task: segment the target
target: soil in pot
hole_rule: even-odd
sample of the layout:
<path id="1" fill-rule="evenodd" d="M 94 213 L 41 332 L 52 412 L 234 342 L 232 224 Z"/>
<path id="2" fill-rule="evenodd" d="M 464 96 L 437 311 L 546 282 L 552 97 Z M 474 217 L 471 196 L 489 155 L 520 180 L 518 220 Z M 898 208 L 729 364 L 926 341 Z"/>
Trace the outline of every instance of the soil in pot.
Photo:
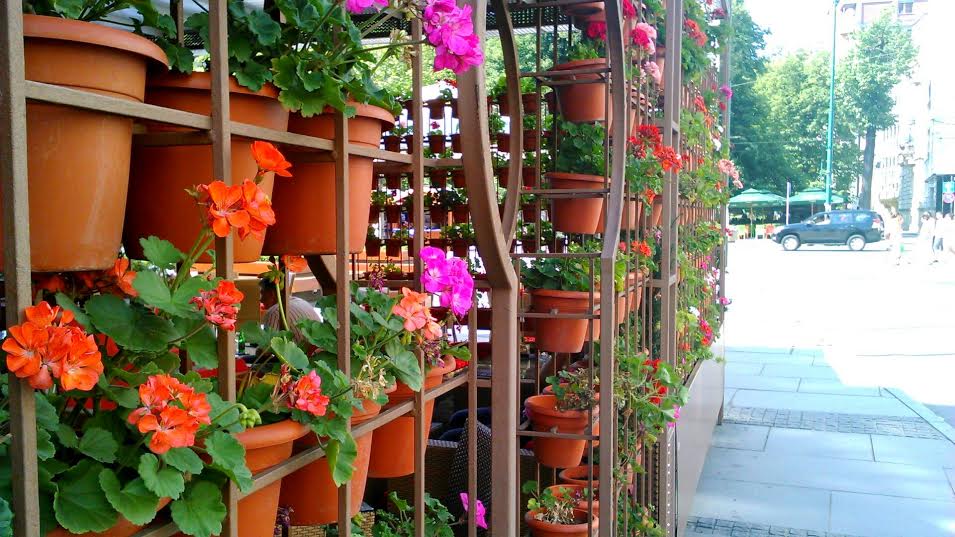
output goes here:
<path id="1" fill-rule="evenodd" d="M 553 395 L 536 395 L 528 398 L 525 402 L 525 410 L 532 423 L 533 431 L 550 431 L 555 428 L 558 433 L 583 434 L 588 428 L 589 420 L 588 411 L 560 411 L 556 409 L 557 398 Z M 587 444 L 586 440 L 540 437 L 535 437 L 533 443 L 535 456 L 540 464 L 553 468 L 567 468 L 579 465 L 582 459 Z M 597 416 L 597 407 L 593 413 Z"/>
<path id="2" fill-rule="evenodd" d="M 536 318 L 536 345 L 541 351 L 553 352 L 576 353 L 582 350 L 587 335 L 588 319 Z M 538 313 L 587 313 L 589 309 L 590 291 L 571 291 L 536 289 L 531 291 L 531 311 Z M 594 297 L 595 308 L 599 305 L 600 294 L 595 292 Z"/>
<path id="3" fill-rule="evenodd" d="M 112 266 L 120 247 L 126 206 L 133 127 L 132 118 L 47 103 L 29 101 L 26 105 L 27 137 L 26 141 L 29 176 L 29 216 L 31 265 L 32 271 L 97 270 Z M 128 32 L 91 23 L 44 16 L 23 15 L 25 79 L 85 91 L 136 102 L 144 101 L 147 68 L 151 64 L 164 65 L 168 62 L 161 49 L 147 39 Z M 3 259 L 2 248 L 3 240 L 0 236 L 0 264 Z"/>
<path id="4" fill-rule="evenodd" d="M 292 454 L 293 442 L 309 433 L 309 428 L 291 420 L 285 420 L 277 423 L 255 427 L 234 435 L 246 449 L 246 463 L 253 475 L 287 460 Z M 261 537 L 273 533 L 283 479 L 279 480 L 241 499 L 238 504 L 238 517 L 239 537 Z"/>
<path id="5" fill-rule="evenodd" d="M 573 122 L 585 122 L 602 121 L 608 116 L 606 87 L 602 83 L 583 83 L 555 86 L 560 111 L 566 120 Z M 604 58 L 571 61 L 555 66 L 553 71 L 564 71 L 581 69 L 606 67 L 608 61 Z M 598 80 L 602 75 L 594 74 L 558 75 L 553 76 L 557 80 Z M 612 117 L 612 106 L 608 114 Z"/>
<path id="6" fill-rule="evenodd" d="M 541 521 L 535 518 L 536 510 L 530 511 L 525 514 L 525 522 L 530 529 L 533 537 L 588 537 L 590 524 L 587 523 L 591 518 L 585 510 L 575 509 L 574 512 L 576 523 L 571 525 L 559 525 Z M 598 527 L 598 520 L 596 516 L 592 516 L 592 526 L 595 534 Z"/>
<path id="7" fill-rule="evenodd" d="M 212 149 L 210 145 L 157 147 L 138 146 L 134 148 L 124 232 L 124 244 L 130 257 L 143 258 L 139 238 L 155 235 L 170 241 L 182 251 L 188 251 L 200 230 L 201 220 L 199 210 L 194 199 L 184 194 L 184 190 L 215 180 L 212 163 Z M 146 95 L 146 103 L 206 115 L 211 113 L 210 74 L 197 72 L 190 75 L 166 75 L 149 79 Z M 257 92 L 247 90 L 230 77 L 230 117 L 234 121 L 285 131 L 288 124 L 288 113 L 277 100 L 278 90 L 269 84 Z M 251 140 L 233 137 L 231 144 L 232 179 L 237 184 L 256 175 L 257 166 L 249 148 Z M 262 242 L 251 237 L 241 240 L 235 235 L 235 262 L 257 262 L 262 252 Z M 155 123 L 147 123 L 147 132 L 166 132 L 188 130 Z M 260 186 L 267 195 L 273 195 L 273 174 L 268 173 Z M 300 170 L 293 166 L 290 173 L 297 177 Z M 273 225 L 265 234 L 272 233 Z M 363 218 L 363 230 L 367 224 Z"/>
<path id="8" fill-rule="evenodd" d="M 277 218 L 266 239 L 265 252 L 273 254 L 331 254 L 336 252 L 337 217 L 335 205 L 336 193 L 335 162 L 297 162 L 293 155 L 293 176 L 276 184 L 273 205 Z M 371 197 L 373 178 L 373 158 L 350 155 L 348 161 L 349 183 L 349 252 L 358 253 L 362 249 Z M 395 118 L 390 111 L 380 107 L 355 103 L 349 103 L 356 108 L 356 115 L 348 120 L 349 142 L 376 149 L 383 130 L 393 127 Z M 326 113 L 307 118 L 295 113 L 289 119 L 289 132 L 330 139 L 334 138 L 334 116 L 329 109 Z"/>
<path id="9" fill-rule="evenodd" d="M 603 211 L 604 201 L 603 197 L 574 197 L 572 198 L 556 198 L 553 202 L 554 207 L 553 224 L 555 230 L 570 233 L 593 234 L 597 232 L 597 225 Z M 579 189 L 598 190 L 604 188 L 604 178 L 600 176 L 573 173 L 554 172 L 547 174 L 553 189 Z"/>
<path id="10" fill-rule="evenodd" d="M 336 521 L 338 514 L 337 489 L 335 485 L 326 459 L 322 458 L 283 479 L 280 505 L 292 507 L 291 524 L 301 526 L 328 524 Z M 357 446 L 357 456 L 354 462 L 354 471 L 351 482 L 350 511 L 358 514 L 363 498 L 367 479 L 369 459 L 372 446 L 373 432 L 355 438 Z M 350 419 L 353 427 L 380 414 L 381 406 L 365 399 L 362 410 L 356 409 Z M 314 434 L 309 434 L 294 443 L 295 452 L 304 450 L 317 444 L 317 440 Z"/>
<path id="11" fill-rule="evenodd" d="M 369 477 L 382 478 L 400 477 L 414 473 L 414 417 L 410 415 L 398 418 L 375 430 L 369 465 Z M 433 368 L 426 374 L 424 389 L 433 388 L 441 384 L 444 375 L 454 370 L 455 362 L 450 358 L 446 358 L 444 367 Z M 415 392 L 399 381 L 395 390 L 389 397 L 389 402 L 385 409 L 414 397 Z M 434 400 L 426 402 L 424 410 L 425 432 L 430 430 L 434 407 Z"/>

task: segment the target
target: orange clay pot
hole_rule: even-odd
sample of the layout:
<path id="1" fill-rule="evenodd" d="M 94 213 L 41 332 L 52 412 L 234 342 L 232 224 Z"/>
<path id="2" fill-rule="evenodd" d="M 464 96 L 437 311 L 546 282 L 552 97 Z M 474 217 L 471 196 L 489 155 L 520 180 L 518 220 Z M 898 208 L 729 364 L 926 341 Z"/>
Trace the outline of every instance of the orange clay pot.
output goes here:
<path id="1" fill-rule="evenodd" d="M 556 409 L 557 398 L 553 395 L 539 395 L 530 397 L 525 400 L 525 410 L 532 423 L 534 431 L 550 431 L 555 428 L 560 433 L 583 434 L 588 428 L 589 420 L 588 411 L 560 411 Z M 535 437 L 533 443 L 535 456 L 540 464 L 553 468 L 566 468 L 580 465 L 586 446 L 586 440 L 539 437 Z M 596 406 L 593 415 L 597 414 Z"/>
<path id="2" fill-rule="evenodd" d="M 143 253 L 138 239 L 154 235 L 170 241 L 183 252 L 190 249 L 200 231 L 203 216 L 194 199 L 183 191 L 218 179 L 213 172 L 212 149 L 210 145 L 182 145 L 158 147 L 137 146 L 134 150 L 130 189 L 124 234 L 124 244 L 130 257 L 141 258 Z M 190 75 L 168 75 L 149 79 L 146 97 L 147 103 L 204 115 L 211 114 L 211 74 L 198 72 Z M 256 93 L 239 85 L 230 77 L 230 116 L 233 121 L 285 131 L 288 123 L 288 113 L 277 100 L 278 90 L 269 84 Z M 245 179 L 253 179 L 258 169 L 250 150 L 251 140 L 233 136 L 231 144 L 231 171 L 234 184 L 239 184 Z M 241 240 L 234 233 L 234 258 L 237 263 L 259 261 L 263 243 L 251 237 Z M 146 132 L 155 133 L 188 130 L 150 122 Z M 268 173 L 260 186 L 267 195 L 272 195 L 273 173 Z"/>
<path id="3" fill-rule="evenodd" d="M 553 202 L 554 206 L 553 225 L 555 230 L 570 233 L 594 234 L 598 231 L 597 226 L 603 212 L 604 202 L 603 197 L 554 198 Z M 552 189 L 586 189 L 598 190 L 604 188 L 604 178 L 600 176 L 583 174 L 558 172 L 547 173 Z"/>
<path id="4" fill-rule="evenodd" d="M 589 474 L 589 465 L 581 465 L 579 466 L 567 468 L 558 473 L 558 477 L 561 484 L 570 485 L 577 485 L 585 487 L 590 487 Z M 599 490 L 599 465 L 595 464 L 593 467 L 593 472 L 594 480 L 592 484 L 595 492 Z M 634 473 L 632 468 L 628 468 L 624 478 L 628 484 L 633 481 Z M 642 448 L 638 448 L 638 453 L 635 457 L 634 462 L 639 465 L 642 461 Z"/>
<path id="5" fill-rule="evenodd" d="M 323 457 L 283 479 L 280 505 L 292 507 L 291 523 L 298 526 L 321 525 L 336 522 L 338 516 L 337 489 L 332 478 L 327 459 Z M 355 513 L 359 511 L 364 495 L 373 436 L 370 432 L 355 438 L 357 446 L 357 456 L 354 462 L 354 471 L 351 482 L 350 512 Z M 355 410 L 350 420 L 353 427 L 380 414 L 381 406 L 369 400 L 363 400 L 363 410 Z M 300 451 L 316 445 L 317 439 L 314 434 L 309 434 L 295 443 L 295 450 Z"/>
<path id="6" fill-rule="evenodd" d="M 415 437 L 414 417 L 409 415 L 394 420 L 374 431 L 368 474 L 369 477 L 380 478 L 402 477 L 414 473 Z M 446 358 L 444 367 L 432 368 L 426 375 L 424 385 L 426 390 L 440 385 L 444 375 L 454 370 L 455 362 L 453 358 Z M 416 393 L 399 381 L 395 390 L 389 397 L 387 408 L 413 398 Z M 424 430 L 426 434 L 430 430 L 434 406 L 434 399 L 424 404 Z"/>
<path id="7" fill-rule="evenodd" d="M 286 420 L 276 423 L 252 428 L 235 435 L 246 450 L 246 463 L 253 475 L 287 460 L 292 454 L 293 442 L 309 432 L 309 428 L 292 420 Z M 274 529 L 282 484 L 281 479 L 247 496 L 238 502 L 238 517 L 239 537 L 260 537 L 271 535 Z"/>
<path id="8" fill-rule="evenodd" d="M 660 226 L 662 222 L 662 212 L 663 208 L 662 195 L 657 195 L 654 199 L 652 206 L 651 213 L 651 226 L 656 227 Z"/>
<path id="9" fill-rule="evenodd" d="M 598 520 L 596 516 L 589 516 L 587 512 L 576 508 L 574 512 L 576 524 L 568 525 L 561 525 L 553 524 L 537 520 L 535 517 L 537 510 L 528 511 L 525 515 L 525 522 L 530 529 L 533 537 L 587 537 L 589 534 L 589 527 L 588 520 L 592 520 L 592 526 L 595 535 L 598 528 Z"/>
<path id="10" fill-rule="evenodd" d="M 595 83 L 584 83 L 555 86 L 560 112 L 567 121 L 578 123 L 585 122 L 604 121 L 608 114 L 612 116 L 613 108 L 608 104 L 605 84 L 598 82 L 602 75 L 597 73 L 566 75 L 554 74 L 554 80 L 593 80 Z M 582 69 L 606 67 L 608 61 L 604 58 L 576 60 L 554 66 L 553 71 L 565 71 Z"/>
<path id="11" fill-rule="evenodd" d="M 124 212 L 126 207 L 133 120 L 127 117 L 53 104 L 30 101 L 26 104 L 27 136 L 26 140 L 29 187 L 29 218 L 32 271 L 93 270 L 112 266 L 120 247 Z M 23 15 L 25 78 L 30 80 L 136 102 L 143 102 L 148 65 L 167 65 L 167 58 L 161 49 L 150 41 L 132 33 L 91 23 L 44 16 Z M 3 258 L 0 236 L 0 263 Z"/>
<path id="12" fill-rule="evenodd" d="M 116 524 L 108 530 L 101 532 L 86 532 L 82 534 L 74 534 L 62 528 L 56 528 L 46 533 L 45 537 L 128 537 L 138 532 L 142 527 L 133 524 L 120 515 Z M 171 498 L 160 498 L 157 507 L 157 512 L 170 503 Z"/>
<path id="13" fill-rule="evenodd" d="M 276 213 L 276 224 L 271 227 L 266 239 L 265 252 L 271 254 L 334 254 L 336 250 L 337 219 L 336 208 L 337 183 L 334 162 L 307 162 L 290 155 L 292 177 L 278 182 L 274 190 L 273 207 Z M 373 186 L 373 159 L 368 157 L 350 156 L 348 160 L 349 194 L 349 235 L 348 248 L 351 253 L 359 253 L 363 247 L 371 201 L 371 193 Z M 377 150 L 382 132 L 394 127 L 395 116 L 384 108 L 351 102 L 356 109 L 356 116 L 348 120 L 349 142 Z M 290 118 L 288 132 L 330 139 L 335 139 L 333 112 L 307 118 L 295 113 Z"/>
<path id="14" fill-rule="evenodd" d="M 541 351 L 554 352 L 575 353 L 581 351 L 587 335 L 588 319 L 569 319 L 535 318 L 536 345 Z M 570 291 L 539 289 L 531 290 L 531 311 L 537 313 L 588 313 L 590 306 L 590 293 L 586 291 Z M 594 299 L 595 308 L 599 307 L 600 293 L 594 292 Z"/>
<path id="15" fill-rule="evenodd" d="M 624 201 L 624 207 L 621 216 L 621 231 L 637 230 L 642 214 L 642 204 L 636 200 Z M 597 233 L 604 233 L 604 211 L 601 210 L 597 225 Z"/>
<path id="16" fill-rule="evenodd" d="M 578 498 L 576 508 L 585 511 L 590 511 L 595 517 L 599 512 L 599 499 L 588 500 L 585 495 L 585 491 L 589 488 L 584 485 L 574 484 L 561 484 L 547 487 L 556 498 L 563 498 L 565 494 Z"/>

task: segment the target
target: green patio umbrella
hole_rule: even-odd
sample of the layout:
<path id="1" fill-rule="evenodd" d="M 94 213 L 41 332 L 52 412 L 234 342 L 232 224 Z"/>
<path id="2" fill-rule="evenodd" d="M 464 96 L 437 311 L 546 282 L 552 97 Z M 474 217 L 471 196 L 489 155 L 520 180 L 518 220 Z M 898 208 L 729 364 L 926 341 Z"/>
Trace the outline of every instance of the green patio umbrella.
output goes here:
<path id="1" fill-rule="evenodd" d="M 804 206 L 809 205 L 814 214 L 816 204 L 823 205 L 827 199 L 824 188 L 810 188 L 805 190 L 798 192 L 791 196 L 789 202 L 791 206 Z M 843 204 L 847 201 L 843 197 L 834 193 L 832 195 L 832 205 L 838 205 Z"/>
<path id="2" fill-rule="evenodd" d="M 780 207 L 785 205 L 786 200 L 781 196 L 762 190 L 750 188 L 735 196 L 729 199 L 729 208 L 743 208 L 749 210 L 751 232 L 755 223 L 754 220 L 753 209 L 757 208 Z"/>

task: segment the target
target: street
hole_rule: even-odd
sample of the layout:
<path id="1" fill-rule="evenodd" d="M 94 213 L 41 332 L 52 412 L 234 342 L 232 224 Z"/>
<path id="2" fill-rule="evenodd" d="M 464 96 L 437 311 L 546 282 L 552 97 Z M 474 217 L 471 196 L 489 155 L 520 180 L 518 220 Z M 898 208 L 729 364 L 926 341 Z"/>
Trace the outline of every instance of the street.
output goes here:
<path id="1" fill-rule="evenodd" d="M 718 427 L 703 473 L 686 535 L 726 535 L 749 537 L 772 535 L 843 535 L 857 537 L 937 537 L 955 535 L 955 391 L 955 263 L 928 266 L 911 252 L 915 244 L 907 244 L 906 262 L 894 267 L 884 243 L 869 245 L 864 252 L 850 252 L 846 247 L 811 247 L 788 253 L 769 240 L 748 240 L 731 244 L 726 293 L 731 300 L 721 341 L 727 362 L 724 424 Z"/>

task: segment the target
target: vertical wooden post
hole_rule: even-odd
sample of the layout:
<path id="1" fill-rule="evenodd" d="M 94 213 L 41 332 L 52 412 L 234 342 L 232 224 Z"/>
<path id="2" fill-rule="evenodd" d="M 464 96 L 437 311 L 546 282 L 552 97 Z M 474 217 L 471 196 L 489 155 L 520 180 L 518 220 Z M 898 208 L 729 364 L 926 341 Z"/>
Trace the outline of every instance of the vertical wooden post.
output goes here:
<path id="1" fill-rule="evenodd" d="M 2 180 L 4 255 L 4 276 L 7 326 L 18 324 L 22 310 L 31 304 L 31 271 L 26 127 L 26 108 L 24 88 L 24 67 L 21 1 L 9 0 L 3 4 L 3 12 L 0 16 L 0 176 Z M 11 428 L 11 465 L 20 471 L 12 472 L 12 483 L 14 523 L 13 534 L 19 537 L 40 537 L 36 448 L 36 423 L 34 390 L 23 380 L 16 378 L 11 372 L 9 379 L 10 418 Z"/>
<path id="2" fill-rule="evenodd" d="M 227 0 L 210 0 L 209 13 L 210 33 L 212 125 L 211 131 L 213 168 L 214 176 L 229 185 L 233 183 L 231 165 L 231 133 L 229 91 L 229 74 L 227 27 Z M 236 341 L 231 331 L 217 330 L 218 377 L 219 396 L 232 403 L 236 400 L 235 360 L 236 354 Z M 233 236 L 223 237 L 215 240 L 215 268 L 217 277 L 234 280 L 234 253 Z M 223 500 L 228 511 L 223 524 L 223 537 L 237 537 L 238 519 L 237 506 L 238 490 L 231 480 L 224 488 Z"/>
<path id="3" fill-rule="evenodd" d="M 349 124 L 343 113 L 336 111 L 334 115 L 335 125 L 335 148 L 336 196 L 336 219 L 338 223 L 336 230 L 336 297 L 338 328 L 338 367 L 350 380 L 351 374 L 350 310 L 351 302 L 350 273 L 348 269 L 349 250 L 350 194 L 349 169 Z M 349 537 L 351 533 L 350 511 L 351 481 L 338 488 L 338 529 L 340 537 Z M 349 422 L 346 426 L 350 432 L 351 426 Z"/>

